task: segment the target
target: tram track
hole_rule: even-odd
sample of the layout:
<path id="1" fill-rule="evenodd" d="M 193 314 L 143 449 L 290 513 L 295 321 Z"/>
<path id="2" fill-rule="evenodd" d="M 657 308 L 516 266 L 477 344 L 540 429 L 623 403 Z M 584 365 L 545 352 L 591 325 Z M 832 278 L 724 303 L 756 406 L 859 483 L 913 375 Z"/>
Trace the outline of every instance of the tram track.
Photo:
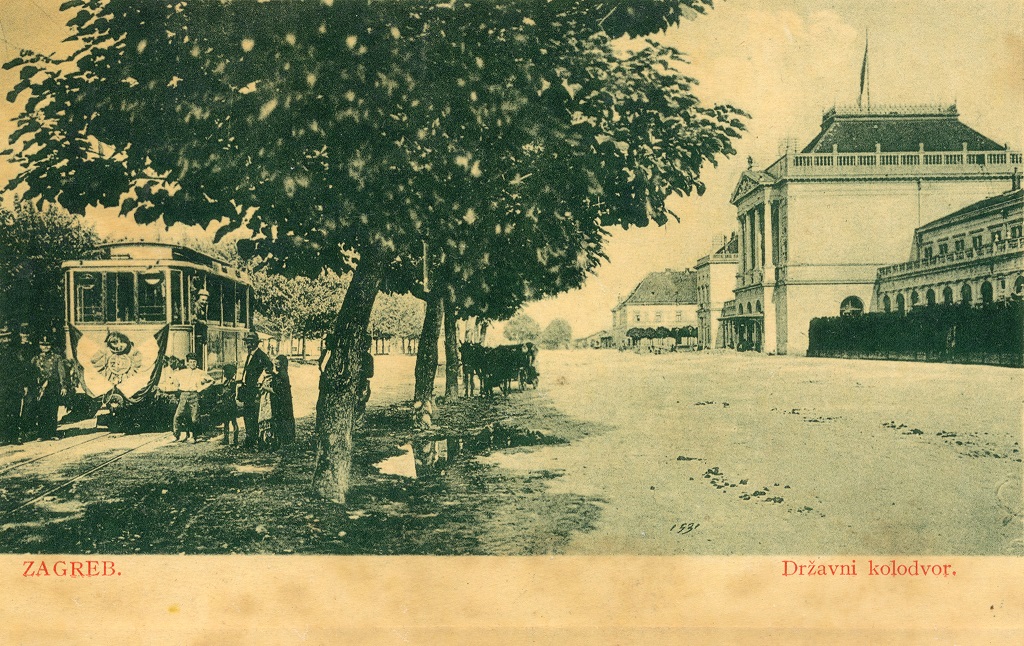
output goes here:
<path id="1" fill-rule="evenodd" d="M 46 458 L 78 447 L 102 438 L 111 436 L 113 432 L 107 432 L 74 444 L 60 448 L 58 450 L 17 462 L 0 469 L 0 476 L 1 476 L 20 467 L 37 462 Z"/>
<path id="2" fill-rule="evenodd" d="M 39 501 L 46 497 L 51 495 L 90 475 L 99 471 L 122 459 L 126 456 L 148 445 L 161 440 L 166 440 L 166 435 L 161 433 L 155 437 L 139 444 L 112 457 L 76 476 L 68 478 L 25 501 L 15 506 L 0 512 L 0 518 L 4 518 Z M 52 455 L 62 451 L 56 451 L 47 455 Z M 74 445 L 79 446 L 91 440 Z M 18 465 L 28 464 L 26 460 Z M 32 461 L 40 459 L 47 456 L 41 456 Z M 74 447 L 66 447 L 69 449 Z"/>

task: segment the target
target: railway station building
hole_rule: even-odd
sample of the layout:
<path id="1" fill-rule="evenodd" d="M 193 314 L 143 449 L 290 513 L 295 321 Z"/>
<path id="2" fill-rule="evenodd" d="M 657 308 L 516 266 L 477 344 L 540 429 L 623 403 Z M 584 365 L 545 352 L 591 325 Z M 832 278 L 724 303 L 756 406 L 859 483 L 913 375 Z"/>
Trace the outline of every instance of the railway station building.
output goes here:
<path id="1" fill-rule="evenodd" d="M 1016 167 L 1022 166 L 1021 153 L 994 141 L 963 123 L 955 106 L 858 106 L 825 111 L 819 133 L 799 152 L 787 153 L 765 168 L 755 169 L 752 162 L 741 176 L 730 200 L 737 210 L 739 256 L 733 302 L 724 306 L 725 335 L 740 346 L 768 353 L 806 354 L 810 319 L 866 311 L 873 301 L 878 268 L 903 262 L 918 230 L 946 215 L 1006 191 Z"/>
<path id="2" fill-rule="evenodd" d="M 905 312 L 916 307 L 938 304 L 982 304 L 1024 298 L 1024 191 L 1020 187 L 1020 177 L 1014 176 L 1013 190 L 975 203 L 915 229 L 908 261 L 879 268 L 873 310 Z"/>

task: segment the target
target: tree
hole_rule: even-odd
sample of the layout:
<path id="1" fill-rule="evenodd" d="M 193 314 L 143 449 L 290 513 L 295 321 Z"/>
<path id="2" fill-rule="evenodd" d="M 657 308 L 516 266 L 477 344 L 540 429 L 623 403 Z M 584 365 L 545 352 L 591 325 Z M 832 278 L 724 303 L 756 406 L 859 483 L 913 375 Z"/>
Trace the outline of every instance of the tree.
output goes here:
<path id="1" fill-rule="evenodd" d="M 545 349 L 568 349 L 572 341 L 572 328 L 568 322 L 560 318 L 556 318 L 549 323 L 540 336 L 539 345 Z"/>
<path id="2" fill-rule="evenodd" d="M 102 240 L 83 219 L 55 206 L 38 211 L 31 203 L 19 200 L 14 203 L 14 210 L 0 209 L 0 323 L 11 325 L 26 323 L 37 333 L 49 333 L 62 327 L 64 316 L 63 270 L 61 266 L 64 261 L 101 257 L 102 251 L 96 248 Z"/>
<path id="3" fill-rule="evenodd" d="M 541 332 L 539 324 L 529 315 L 519 314 L 509 320 L 504 327 L 504 336 L 514 343 L 519 343 L 532 342 L 537 339 Z"/>
<path id="4" fill-rule="evenodd" d="M 259 324 L 268 332 L 279 338 L 293 338 L 308 339 L 324 337 L 330 329 L 340 309 L 348 282 L 348 276 L 339 276 L 327 269 L 313 280 L 302 276 L 291 278 L 258 269 L 250 274 L 254 295 L 254 310 L 260 315 Z"/>
<path id="5" fill-rule="evenodd" d="M 450 288 L 462 307 L 506 311 L 516 300 L 577 285 L 599 262 L 608 225 L 637 226 L 667 221 L 666 196 L 701 191 L 700 166 L 732 151 L 743 114 L 728 106 L 701 106 L 681 72 L 682 54 L 650 40 L 623 54 L 612 42 L 626 33 L 639 38 L 676 24 L 687 11 L 705 11 L 711 0 L 564 0 L 549 2 L 475 0 L 384 2 L 345 0 L 319 4 L 304 1 L 155 3 L 132 0 L 68 0 L 75 52 L 62 58 L 26 52 L 6 65 L 21 74 L 9 100 L 28 94 L 12 140 L 12 158 L 24 168 L 11 185 L 24 185 L 26 198 L 55 200 L 76 213 L 89 204 L 117 206 L 140 222 L 223 223 L 219 235 L 247 226 L 255 235 L 238 250 L 287 275 L 317 276 L 324 267 L 354 271 L 332 333 L 336 344 L 321 377 L 317 416 L 318 455 L 313 486 L 328 499 L 344 501 L 371 314 L 378 291 L 428 293 L 419 278 L 423 264 L 435 278 L 434 298 Z"/>

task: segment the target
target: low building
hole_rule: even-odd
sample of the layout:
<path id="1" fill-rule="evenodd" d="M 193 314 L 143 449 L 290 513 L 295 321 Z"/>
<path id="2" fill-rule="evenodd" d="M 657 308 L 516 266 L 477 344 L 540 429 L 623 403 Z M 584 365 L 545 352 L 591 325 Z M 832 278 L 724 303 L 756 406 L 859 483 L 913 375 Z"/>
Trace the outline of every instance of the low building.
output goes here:
<path id="1" fill-rule="evenodd" d="M 937 304 L 981 304 L 1024 297 L 1024 193 L 1021 189 L 1019 175 L 1013 178 L 1013 190 L 972 204 L 915 229 L 910 257 L 907 262 L 882 267 L 878 270 L 872 310 L 905 312 L 912 308 Z"/>
<path id="2" fill-rule="evenodd" d="M 614 347 L 613 334 L 608 330 L 602 330 L 585 337 L 579 338 L 574 341 L 574 347 L 580 349 L 588 349 L 586 348 L 597 349 L 610 348 Z"/>
<path id="3" fill-rule="evenodd" d="M 713 245 L 712 253 L 699 259 L 695 266 L 697 293 L 697 303 L 698 331 L 697 346 L 701 349 L 721 348 L 726 347 L 725 332 L 720 323 L 723 308 L 726 302 L 732 299 L 739 257 L 739 240 L 735 232 L 727 242 L 724 237 L 718 238 Z"/>
<path id="4" fill-rule="evenodd" d="M 698 323 L 697 312 L 697 289 L 696 272 L 691 269 L 680 271 L 668 269 L 661 272 L 653 272 L 645 277 L 630 294 L 612 309 L 613 324 L 612 329 L 613 343 L 618 347 L 633 345 L 629 330 L 656 330 L 660 327 L 670 331 L 696 327 Z"/>

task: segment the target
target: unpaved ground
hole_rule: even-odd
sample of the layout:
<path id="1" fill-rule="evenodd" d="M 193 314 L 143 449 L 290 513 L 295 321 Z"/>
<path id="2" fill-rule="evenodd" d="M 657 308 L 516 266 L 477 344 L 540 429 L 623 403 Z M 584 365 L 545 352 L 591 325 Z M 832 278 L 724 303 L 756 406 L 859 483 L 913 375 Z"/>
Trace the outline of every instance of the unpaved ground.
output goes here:
<path id="1" fill-rule="evenodd" d="M 441 406 L 435 431 L 420 434 L 409 427 L 412 357 L 378 357 L 366 427 L 355 439 L 353 486 L 345 508 L 311 498 L 308 485 L 314 457 L 310 436 L 317 378 L 315 366 L 295 366 L 292 374 L 300 441 L 281 452 L 256 454 L 222 446 L 212 437 L 195 444 L 173 443 L 169 434 L 107 435 L 92 431 L 63 440 L 0 448 L 0 551 L 68 553 L 618 554 L 1021 554 L 1021 371 L 994 367 L 805 359 L 728 353 L 644 355 L 606 351 L 542 352 L 540 389 L 489 401 L 477 399 Z M 51 494 L 48 490 L 138 446 L 137 450 Z M 426 468 L 423 445 L 448 458 Z"/>
<path id="2" fill-rule="evenodd" d="M 551 490 L 605 500 L 594 531 L 576 534 L 565 549 L 571 553 L 678 554 L 903 554 L 1022 554 L 1021 467 L 1022 371 L 984 366 L 809 359 L 733 353 L 646 355 L 609 351 L 543 352 L 544 386 L 556 409 L 572 418 L 609 425 L 611 430 L 572 443 L 511 455 L 493 454 L 485 462 L 514 470 L 559 470 Z"/>

